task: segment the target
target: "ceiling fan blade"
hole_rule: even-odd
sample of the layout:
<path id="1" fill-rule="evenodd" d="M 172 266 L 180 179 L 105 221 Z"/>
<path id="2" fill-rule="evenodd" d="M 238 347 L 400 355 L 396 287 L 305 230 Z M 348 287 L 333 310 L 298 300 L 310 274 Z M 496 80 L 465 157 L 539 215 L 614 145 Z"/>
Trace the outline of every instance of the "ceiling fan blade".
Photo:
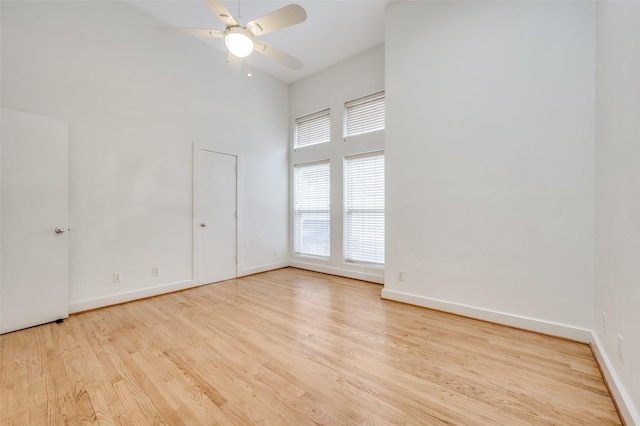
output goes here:
<path id="1" fill-rule="evenodd" d="M 159 26 L 155 28 L 161 32 L 166 34 L 179 35 L 199 37 L 220 38 L 224 37 L 224 31 L 205 29 L 183 28 L 177 27 L 173 27 Z"/>
<path id="2" fill-rule="evenodd" d="M 236 21 L 231 14 L 224 5 L 221 0 L 204 0 L 209 7 L 215 14 L 226 26 L 230 26 L 237 25 Z"/>
<path id="3" fill-rule="evenodd" d="M 304 8 L 296 4 L 291 4 L 247 23 L 247 28 L 251 30 L 254 35 L 261 35 L 269 33 L 279 29 L 300 23 L 306 20 L 307 15 Z"/>
<path id="4" fill-rule="evenodd" d="M 261 40 L 254 40 L 254 51 L 262 54 L 294 70 L 298 70 L 302 68 L 303 64 L 300 60 Z"/>

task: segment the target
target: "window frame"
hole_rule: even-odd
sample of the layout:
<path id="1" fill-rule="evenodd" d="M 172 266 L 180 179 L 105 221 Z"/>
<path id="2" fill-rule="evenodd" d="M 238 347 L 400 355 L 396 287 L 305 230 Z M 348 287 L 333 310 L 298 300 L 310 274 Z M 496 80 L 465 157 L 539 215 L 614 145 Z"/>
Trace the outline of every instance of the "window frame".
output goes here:
<path id="1" fill-rule="evenodd" d="M 327 108 L 322 110 L 296 118 L 294 121 L 294 130 L 293 147 L 294 151 L 299 149 L 330 142 L 331 140 L 331 108 Z M 300 124 L 312 122 L 318 120 L 326 118 L 326 129 L 322 128 L 322 126 L 318 126 L 318 129 L 312 131 L 309 133 L 318 133 L 322 132 L 323 137 L 316 141 L 309 142 L 302 145 L 298 145 L 298 142 L 300 134 Z"/>
<path id="2" fill-rule="evenodd" d="M 343 262 L 350 264 L 371 267 L 384 268 L 385 264 L 385 216 L 386 212 L 385 183 L 385 169 L 386 159 L 384 150 L 378 150 L 374 151 L 366 152 L 345 156 L 343 160 L 344 164 L 343 181 L 343 205 L 344 209 L 343 228 Z M 349 199 L 352 192 L 349 189 L 350 184 L 349 161 L 365 158 L 368 157 L 382 157 L 382 180 L 381 184 L 382 196 L 382 209 L 372 209 L 352 208 Z M 369 213 L 382 213 L 382 233 L 376 237 L 382 240 L 381 250 L 379 247 L 372 250 L 375 252 L 374 257 L 369 259 L 357 258 L 350 249 L 350 242 L 353 237 L 350 218 L 349 216 L 353 217 L 353 210 L 370 210 Z M 366 245 L 360 244 L 359 247 L 366 251 Z M 360 238 L 366 238 L 366 231 L 364 235 L 360 233 Z M 379 256 L 380 250 L 382 258 L 381 262 Z"/>
<path id="3" fill-rule="evenodd" d="M 384 130 L 386 129 L 386 94 L 384 90 L 365 96 L 348 101 L 344 103 L 343 128 L 343 137 L 345 141 L 349 138 L 374 132 Z M 349 134 L 350 124 L 349 116 L 351 110 L 365 105 L 369 105 L 382 98 L 382 106 L 377 106 L 372 110 L 374 115 L 370 117 L 363 113 L 359 113 L 355 116 L 365 119 L 355 127 L 360 130 Z M 380 127 L 380 119 L 375 116 L 380 114 L 380 109 L 382 114 L 381 123 L 382 127 Z M 373 128 L 369 128 L 366 124 L 368 120 Z"/>
<path id="4" fill-rule="evenodd" d="M 331 256 L 331 167 L 330 160 L 324 160 L 295 164 L 293 166 L 293 256 L 310 257 L 318 259 L 330 260 Z M 326 208 L 322 208 L 302 209 L 298 208 L 298 200 L 299 196 L 298 189 L 298 170 L 305 168 L 322 165 L 327 165 L 326 180 L 326 186 L 327 192 L 325 197 L 327 202 Z M 305 213 L 318 215 L 325 214 L 328 222 L 326 240 L 326 254 L 299 250 L 304 243 L 301 239 L 303 238 L 303 227 L 298 225 L 298 221 Z"/>

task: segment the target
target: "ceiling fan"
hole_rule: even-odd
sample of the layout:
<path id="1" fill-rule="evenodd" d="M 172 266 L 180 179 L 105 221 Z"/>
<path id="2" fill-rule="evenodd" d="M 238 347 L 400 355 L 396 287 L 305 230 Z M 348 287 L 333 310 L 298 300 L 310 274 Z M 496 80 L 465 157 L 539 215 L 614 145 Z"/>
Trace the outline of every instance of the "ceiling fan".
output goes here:
<path id="1" fill-rule="evenodd" d="M 304 8 L 296 4 L 291 4 L 244 24 L 238 23 L 229 12 L 221 0 L 204 0 L 208 6 L 226 27 L 224 31 L 212 29 L 201 29 L 170 27 L 156 27 L 159 31 L 170 34 L 212 38 L 224 38 L 227 49 L 233 55 L 240 58 L 248 57 L 254 50 L 292 69 L 297 70 L 302 68 L 303 64 L 300 60 L 257 38 L 262 35 L 303 22 L 307 16 Z"/>

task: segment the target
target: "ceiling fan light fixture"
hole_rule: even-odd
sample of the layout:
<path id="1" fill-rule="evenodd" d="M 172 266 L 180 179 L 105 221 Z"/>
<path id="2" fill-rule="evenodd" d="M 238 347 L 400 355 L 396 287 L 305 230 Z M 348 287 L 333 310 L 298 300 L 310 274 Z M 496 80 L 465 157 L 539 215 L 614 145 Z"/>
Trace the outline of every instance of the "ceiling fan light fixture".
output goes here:
<path id="1" fill-rule="evenodd" d="M 251 54 L 254 48 L 254 44 L 251 37 L 251 33 L 248 29 L 238 26 L 232 26 L 227 29 L 224 39 L 225 39 L 225 43 L 230 53 L 239 58 L 243 58 Z"/>

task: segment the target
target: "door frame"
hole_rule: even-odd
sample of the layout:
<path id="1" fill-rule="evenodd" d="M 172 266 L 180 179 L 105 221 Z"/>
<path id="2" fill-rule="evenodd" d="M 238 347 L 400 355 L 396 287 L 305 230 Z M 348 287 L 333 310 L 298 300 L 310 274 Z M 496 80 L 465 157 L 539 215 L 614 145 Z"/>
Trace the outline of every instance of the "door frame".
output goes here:
<path id="1" fill-rule="evenodd" d="M 241 217 L 241 175 L 241 155 L 237 150 L 227 147 L 209 145 L 193 142 L 193 173 L 192 196 L 193 200 L 192 207 L 192 272 L 194 284 L 203 285 L 200 274 L 200 238 L 199 219 L 198 215 L 200 204 L 200 198 L 199 194 L 200 186 L 200 156 L 202 151 L 206 151 L 214 153 L 232 156 L 236 156 L 236 210 L 237 214 L 236 219 L 236 264 L 235 277 L 238 277 L 238 273 L 242 260 L 240 256 L 241 250 L 241 231 L 242 227 L 239 225 Z"/>

